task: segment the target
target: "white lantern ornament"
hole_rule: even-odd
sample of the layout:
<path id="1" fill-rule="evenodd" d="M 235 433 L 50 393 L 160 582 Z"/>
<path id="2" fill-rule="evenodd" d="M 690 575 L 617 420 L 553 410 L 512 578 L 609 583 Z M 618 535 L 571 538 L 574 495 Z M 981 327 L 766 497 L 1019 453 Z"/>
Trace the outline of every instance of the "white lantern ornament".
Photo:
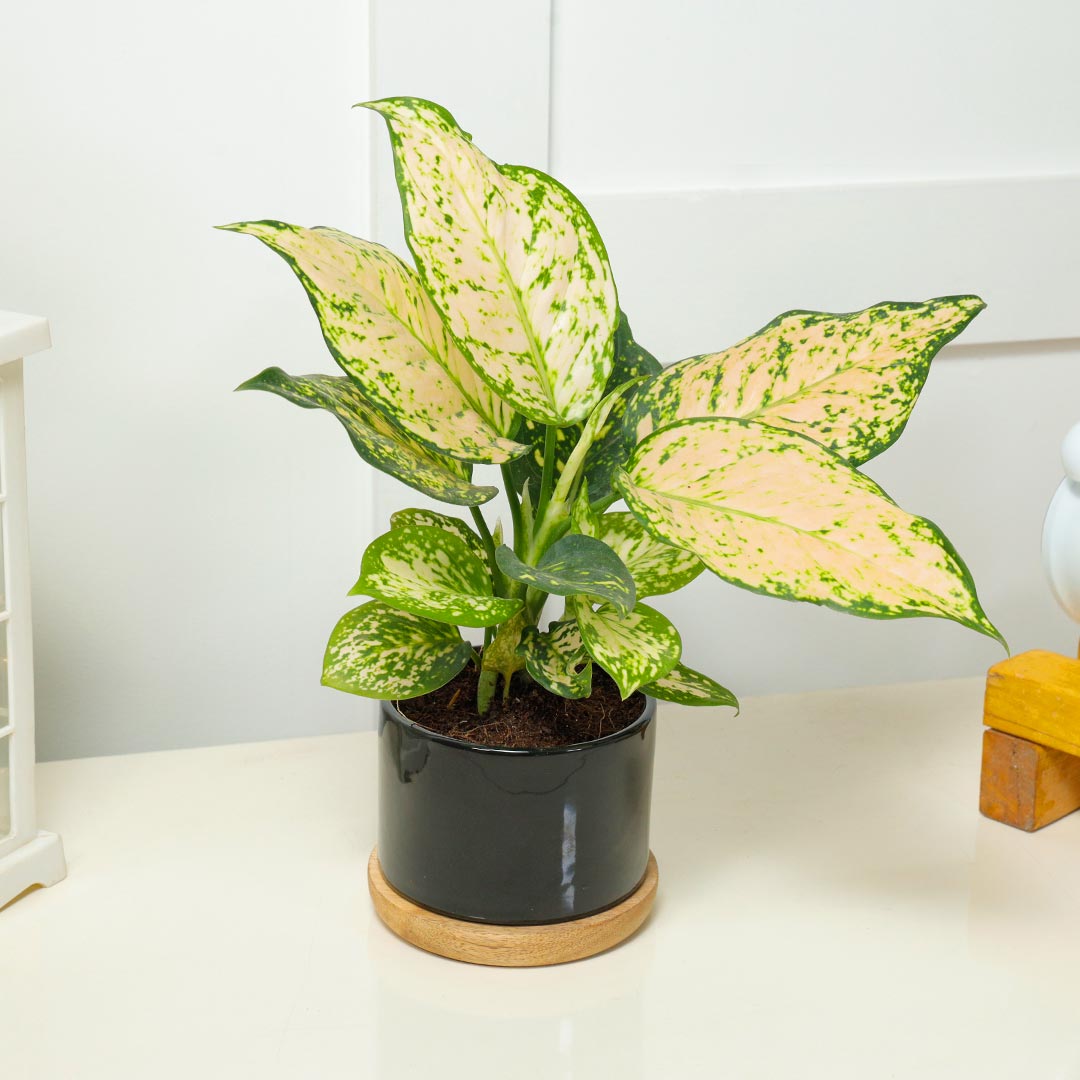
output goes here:
<path id="1" fill-rule="evenodd" d="M 0 822 L 0 908 L 33 885 L 52 885 L 67 874 L 60 837 L 37 829 L 34 787 L 35 752 L 32 642 L 23 395 L 23 357 L 51 346 L 46 319 L 0 311 L 0 590 Z"/>

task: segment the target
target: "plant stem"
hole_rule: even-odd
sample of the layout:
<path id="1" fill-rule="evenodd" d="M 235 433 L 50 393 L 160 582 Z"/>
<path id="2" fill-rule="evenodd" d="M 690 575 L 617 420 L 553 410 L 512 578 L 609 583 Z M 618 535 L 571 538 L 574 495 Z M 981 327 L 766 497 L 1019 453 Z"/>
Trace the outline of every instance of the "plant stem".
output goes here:
<path id="1" fill-rule="evenodd" d="M 486 714 L 489 708 L 497 687 L 498 673 L 493 670 L 487 670 L 480 673 L 477 691 L 477 712 L 481 715 Z"/>
<path id="2" fill-rule="evenodd" d="M 551 496 L 554 483 L 556 445 L 557 435 L 557 428 L 552 425 L 545 425 L 545 434 L 543 469 L 540 492 L 536 509 L 536 520 L 542 520 Z"/>
<path id="3" fill-rule="evenodd" d="M 498 586 L 502 580 L 502 576 L 496 561 L 494 540 L 481 511 L 475 506 L 470 506 L 470 511 L 484 546 L 494 584 Z M 495 592 L 502 592 L 497 587 Z"/>
<path id="4" fill-rule="evenodd" d="M 525 531 L 523 525 L 522 510 L 520 500 L 513 482 L 509 465 L 503 464 L 501 468 L 505 492 L 510 508 L 513 531 L 513 538 L 512 549 L 520 557 L 521 547 L 525 542 Z"/>

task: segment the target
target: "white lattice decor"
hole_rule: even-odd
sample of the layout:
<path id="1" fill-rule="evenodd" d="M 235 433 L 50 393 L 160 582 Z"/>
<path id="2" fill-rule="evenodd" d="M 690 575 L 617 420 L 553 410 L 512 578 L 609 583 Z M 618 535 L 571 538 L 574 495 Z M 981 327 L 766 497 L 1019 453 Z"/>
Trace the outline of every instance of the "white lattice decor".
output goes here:
<path id="1" fill-rule="evenodd" d="M 0 590 L 0 822 L 0 908 L 32 885 L 52 885 L 67 874 L 60 837 L 37 829 L 34 787 L 35 750 L 34 729 L 34 700 L 23 393 L 23 357 L 50 347 L 48 323 L 41 318 L 0 311 Z"/>

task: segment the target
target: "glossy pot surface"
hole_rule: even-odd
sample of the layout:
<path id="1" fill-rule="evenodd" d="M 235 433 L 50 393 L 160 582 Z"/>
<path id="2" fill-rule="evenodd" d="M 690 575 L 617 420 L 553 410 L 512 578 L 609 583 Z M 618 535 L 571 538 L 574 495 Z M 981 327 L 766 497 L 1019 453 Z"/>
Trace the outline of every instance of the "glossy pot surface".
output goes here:
<path id="1" fill-rule="evenodd" d="M 613 905 L 632 893 L 644 877 L 649 853 L 649 821 L 653 765 L 655 700 L 648 698 L 641 717 L 622 731 L 594 742 L 546 750 L 517 750 L 482 747 L 437 735 L 407 720 L 391 702 L 382 702 L 379 732 L 379 859 L 385 877 L 396 890 L 421 905 L 459 918 L 503 924 L 545 923 L 580 917 Z"/>

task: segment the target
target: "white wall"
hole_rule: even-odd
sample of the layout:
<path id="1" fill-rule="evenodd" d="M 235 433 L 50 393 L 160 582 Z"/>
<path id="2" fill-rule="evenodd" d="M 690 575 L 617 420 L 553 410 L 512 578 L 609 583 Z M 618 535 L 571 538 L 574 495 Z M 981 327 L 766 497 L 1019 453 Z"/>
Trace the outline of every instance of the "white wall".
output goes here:
<path id="1" fill-rule="evenodd" d="M 318 686 L 322 647 L 356 573 L 363 544 L 394 507 L 418 501 L 403 486 L 369 474 L 332 421 L 260 395 L 230 396 L 233 385 L 270 363 L 292 370 L 333 370 L 305 301 L 284 265 L 250 239 L 210 231 L 210 224 L 261 215 L 336 225 L 401 246 L 383 127 L 347 106 L 371 94 L 416 93 L 444 101 L 494 157 L 548 167 L 582 193 L 606 232 L 624 302 L 641 339 L 665 360 L 725 344 L 791 305 L 856 308 L 882 298 L 970 288 L 991 300 L 974 340 L 941 356 L 903 441 L 870 469 L 904 505 L 941 523 L 973 568 L 987 607 L 1017 650 L 1037 645 L 1071 651 L 1075 631 L 1054 608 L 1037 567 L 1040 518 L 1058 478 L 1057 441 L 1080 411 L 1080 210 L 1080 79 L 1070 51 L 1080 29 L 1080 10 L 1064 0 L 1011 3 L 918 0 L 901 6 L 783 0 L 655 5 L 644 0 L 369 0 L 324 0 L 306 5 L 230 0 L 167 9 L 118 0 L 87 6 L 70 1 L 9 11 L 4 32 L 26 46 L 6 50 L 0 118 L 7 158 L 0 180 L 0 306 L 48 314 L 57 346 L 27 365 L 40 745 L 45 758 L 349 729 L 374 719 L 369 704 Z M 992 644 L 945 622 L 873 623 L 761 598 L 708 579 L 664 602 L 684 632 L 687 659 L 743 693 L 977 673 L 1000 655 Z"/>
<path id="2" fill-rule="evenodd" d="M 363 0 L 222 0 L 166 6 L 111 0 L 88 4 L 70 1 L 7 6 L 0 114 L 5 167 L 0 175 L 0 306 L 48 315 L 55 348 L 27 361 L 30 484 L 39 744 L 43 758 L 244 740 L 356 727 L 364 704 L 319 686 L 322 649 L 358 566 L 367 524 L 369 475 L 335 422 L 264 395 L 231 395 L 232 387 L 269 364 L 302 371 L 332 368 L 304 295 L 282 262 L 249 238 L 212 231 L 214 223 L 269 216 L 366 231 L 368 123 L 349 107 L 368 91 L 368 14 Z"/>

